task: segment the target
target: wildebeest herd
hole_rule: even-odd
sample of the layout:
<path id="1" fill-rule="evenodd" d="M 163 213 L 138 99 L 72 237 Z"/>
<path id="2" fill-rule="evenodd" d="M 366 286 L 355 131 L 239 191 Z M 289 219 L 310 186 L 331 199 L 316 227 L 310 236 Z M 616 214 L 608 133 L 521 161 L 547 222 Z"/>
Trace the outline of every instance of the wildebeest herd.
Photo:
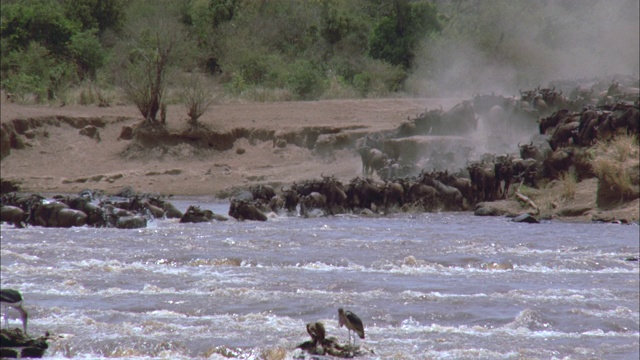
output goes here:
<path id="1" fill-rule="evenodd" d="M 266 221 L 269 213 L 308 216 L 344 214 L 384 214 L 394 211 L 457 211 L 470 210 L 479 202 L 503 199 L 509 196 L 512 183 L 521 183 L 536 188 L 546 180 L 559 178 L 562 173 L 573 170 L 579 180 L 596 176 L 590 165 L 590 148 L 598 141 L 609 141 L 620 134 L 638 135 L 640 125 L 638 79 L 621 78 L 605 86 L 601 80 L 588 87 L 574 84 L 569 96 L 563 95 L 562 85 L 521 91 L 519 98 L 496 95 L 477 95 L 445 112 L 441 109 L 428 110 L 405 122 L 388 135 L 370 134 L 357 141 L 355 150 L 361 155 L 363 174 L 345 182 L 334 177 L 321 174 L 320 178 L 280 187 L 279 191 L 266 184 L 256 185 L 230 199 L 228 215 L 238 220 Z M 37 194 L 8 193 L 2 196 L 2 220 L 22 227 L 27 225 L 54 227 L 88 226 L 126 228 L 145 227 L 150 218 L 176 218 L 188 223 L 228 219 L 193 205 L 183 213 L 164 197 L 138 194 L 129 189 L 113 196 L 86 190 L 75 196 L 62 195 L 47 199 Z M 479 122 L 501 131 L 524 131 L 533 134 L 528 142 L 502 154 L 486 153 L 471 155 L 472 149 L 458 146 L 458 153 L 438 153 L 438 148 L 432 151 L 430 166 L 425 167 L 399 151 L 396 140 L 416 136 L 467 136 L 478 131 Z M 454 159 L 460 156 L 466 158 L 465 166 L 455 168 Z M 433 161 L 438 156 L 441 162 Z"/>

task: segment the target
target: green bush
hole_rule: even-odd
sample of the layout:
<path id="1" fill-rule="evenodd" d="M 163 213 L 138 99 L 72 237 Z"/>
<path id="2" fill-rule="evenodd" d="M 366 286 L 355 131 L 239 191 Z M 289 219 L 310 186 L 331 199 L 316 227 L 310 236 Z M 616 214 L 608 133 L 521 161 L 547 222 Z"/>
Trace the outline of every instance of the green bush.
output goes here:
<path id="1" fill-rule="evenodd" d="M 19 50 L 11 52 L 3 61 L 7 67 L 7 71 L 2 81 L 2 86 L 7 92 L 15 95 L 24 102 L 32 95 L 36 101 L 40 102 L 57 99 L 60 92 L 67 88 L 71 82 L 75 80 L 75 70 L 72 64 L 62 62 L 53 57 L 45 47 L 36 42 L 32 42 L 25 50 Z"/>
<path id="2" fill-rule="evenodd" d="M 309 61 L 305 60 L 300 60 L 291 65 L 291 69 L 287 81 L 287 87 L 301 99 L 308 100 L 317 98 L 324 90 L 325 86 L 324 77 L 321 71 Z"/>
<path id="3" fill-rule="evenodd" d="M 420 40 L 429 34 L 435 32 L 440 32 L 442 28 L 435 6 L 427 2 L 422 1 L 410 2 L 406 0 L 396 0 L 394 9 L 380 20 L 374 28 L 369 41 L 370 53 L 373 58 L 383 60 L 393 65 L 400 65 L 408 69 L 412 64 L 417 46 Z"/>
<path id="4" fill-rule="evenodd" d="M 63 3 L 65 16 L 69 19 L 82 24 L 82 29 L 85 31 L 95 29 L 98 35 L 104 34 L 106 30 L 111 29 L 118 33 L 122 29 L 125 19 L 125 13 L 127 4 L 127 0 L 65 0 Z"/>
<path id="5" fill-rule="evenodd" d="M 41 44 L 52 54 L 56 56 L 64 56 L 68 54 L 67 46 L 73 34 L 79 31 L 82 26 L 78 23 L 67 19 L 59 2 L 54 0 L 34 0 L 32 1 L 23 1 L 10 4 L 2 5 L 2 20 L 0 24 L 1 36 L 8 41 L 5 51 L 13 51 L 25 49 L 33 42 Z"/>
<path id="6" fill-rule="evenodd" d="M 97 29 L 93 29 L 77 33 L 72 36 L 70 40 L 69 49 L 71 54 L 75 59 L 78 66 L 78 73 L 81 79 L 87 77 L 90 79 L 95 79 L 97 70 L 104 66 L 106 59 L 106 51 L 103 49 L 97 36 Z"/>

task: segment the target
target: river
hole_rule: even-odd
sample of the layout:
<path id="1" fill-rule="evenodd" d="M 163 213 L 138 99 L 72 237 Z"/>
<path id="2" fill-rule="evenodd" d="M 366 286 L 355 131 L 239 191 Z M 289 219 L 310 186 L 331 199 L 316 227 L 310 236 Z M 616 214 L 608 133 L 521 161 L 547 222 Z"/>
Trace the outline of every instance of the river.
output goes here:
<path id="1" fill-rule="evenodd" d="M 292 359 L 304 354 L 295 346 L 309 339 L 305 327 L 308 322 L 323 321 L 328 335 L 347 342 L 347 329 L 338 327 L 338 307 L 354 311 L 364 322 L 366 338 L 355 342 L 371 352 L 362 359 L 638 359 L 640 355 L 639 278 L 638 260 L 640 235 L 638 225 L 568 223 L 551 221 L 534 224 L 514 223 L 503 217 L 476 217 L 469 213 L 414 213 L 376 217 L 338 216 L 309 218 L 273 216 L 266 222 L 218 222 L 182 225 L 177 219 L 153 220 L 144 229 L 128 230 L 83 227 L 67 229 L 34 227 L 20 229 L 1 224 L 1 286 L 21 290 L 30 316 L 28 332 L 38 337 L 48 331 L 57 337 L 46 352 L 47 359 L 85 358 L 90 359 L 223 359 L 230 357 L 245 359 Z M 228 205 L 203 196 L 171 200 L 181 211 L 194 204 L 226 216 Z M 9 309 L 9 326 L 21 327 L 17 312 Z"/>

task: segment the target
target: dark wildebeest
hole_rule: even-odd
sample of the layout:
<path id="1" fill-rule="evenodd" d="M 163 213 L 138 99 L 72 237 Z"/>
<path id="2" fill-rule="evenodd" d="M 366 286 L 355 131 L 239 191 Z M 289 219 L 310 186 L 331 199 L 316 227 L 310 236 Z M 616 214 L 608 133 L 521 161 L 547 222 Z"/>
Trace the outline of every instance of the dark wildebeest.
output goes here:
<path id="1" fill-rule="evenodd" d="M 276 194 L 275 191 L 272 186 L 268 185 L 264 185 L 260 184 L 255 187 L 250 187 L 250 190 L 252 194 L 253 198 L 253 200 L 263 200 L 268 203 Z"/>
<path id="2" fill-rule="evenodd" d="M 243 200 L 231 199 L 230 202 L 230 207 L 228 213 L 228 215 L 240 221 L 248 220 L 263 221 L 267 221 L 267 216 L 259 209 L 255 205 Z"/>
<path id="3" fill-rule="evenodd" d="M 16 206 L 6 205 L 0 205 L 0 220 L 4 222 L 8 222 L 18 228 L 23 228 L 26 224 L 25 219 L 26 221 L 27 214 L 20 208 Z"/>
<path id="4" fill-rule="evenodd" d="M 533 141 L 528 144 L 524 144 L 522 145 L 518 144 L 520 152 L 520 157 L 523 159 L 534 159 L 537 161 L 543 161 L 545 158 L 545 156 L 538 146 L 533 145 Z"/>
<path id="5" fill-rule="evenodd" d="M 175 207 L 175 205 L 168 201 L 155 197 L 150 197 L 148 200 L 150 204 L 162 209 L 165 213 L 166 218 L 180 218 L 184 215 L 180 210 Z"/>
<path id="6" fill-rule="evenodd" d="M 355 195 L 358 199 L 361 208 L 367 208 L 373 211 L 375 211 L 384 204 L 384 191 L 383 193 L 384 183 L 377 183 L 369 179 L 361 179 L 357 178 L 351 181 L 353 182 Z"/>
<path id="7" fill-rule="evenodd" d="M 562 124 L 557 126 L 552 136 L 548 141 L 551 148 L 554 151 L 561 147 L 568 146 L 570 142 L 573 138 L 578 132 L 579 122 L 574 121 L 566 124 Z"/>
<path id="8" fill-rule="evenodd" d="M 345 207 L 347 199 L 347 195 L 342 184 L 333 176 L 328 176 L 320 175 L 323 179 L 320 186 L 319 192 L 325 196 L 326 200 L 326 206 L 328 213 L 333 215 L 336 213 L 340 213 L 344 212 Z"/>
<path id="9" fill-rule="evenodd" d="M 546 117 L 538 119 L 539 127 L 539 134 L 545 135 L 549 129 L 555 128 L 561 121 L 572 113 L 567 109 L 561 109 Z"/>
<path id="10" fill-rule="evenodd" d="M 419 182 L 414 182 L 407 185 L 409 186 L 407 193 L 408 202 L 414 204 L 414 206 L 418 205 L 422 205 L 423 208 L 428 211 L 429 210 L 435 209 L 435 203 L 437 190 L 433 187 Z"/>
<path id="11" fill-rule="evenodd" d="M 362 172 L 365 177 L 372 175 L 375 170 L 376 172 L 381 169 L 386 165 L 388 160 L 388 156 L 379 149 L 366 147 L 363 147 L 358 149 L 362 162 Z"/>
<path id="12" fill-rule="evenodd" d="M 473 204 L 477 203 L 481 201 L 491 201 L 495 200 L 495 171 L 493 163 L 483 163 L 473 163 L 467 167 L 473 187 L 474 199 Z"/>
<path id="13" fill-rule="evenodd" d="M 209 222 L 213 219 L 213 215 L 214 215 L 213 211 L 207 209 L 203 210 L 198 206 L 191 205 L 187 210 L 180 219 L 179 223 L 196 223 Z"/>
<path id="14" fill-rule="evenodd" d="M 526 159 L 515 159 L 512 161 L 513 169 L 513 178 L 517 180 L 521 181 L 528 186 L 537 187 L 537 181 L 541 178 L 542 174 L 541 167 L 542 162 L 532 158 Z"/>
<path id="15" fill-rule="evenodd" d="M 61 202 L 54 201 L 46 203 L 37 204 L 32 207 L 29 219 L 33 225 L 48 227 L 64 227 L 83 226 L 86 224 L 87 216 L 84 212 L 69 208 L 69 206 Z"/>
<path id="16" fill-rule="evenodd" d="M 287 189 L 281 188 L 281 193 L 284 199 L 284 207 L 289 213 L 293 213 L 295 212 L 300 200 L 300 198 L 298 194 L 295 190 L 291 189 Z"/>
<path id="17" fill-rule="evenodd" d="M 454 187 L 446 185 L 430 176 L 423 174 L 421 181 L 425 185 L 433 187 L 436 191 L 436 196 L 440 199 L 443 204 L 445 209 L 456 210 L 463 210 L 463 198 L 462 194 L 459 190 Z"/>
<path id="18" fill-rule="evenodd" d="M 284 208 L 284 198 L 282 195 L 278 194 L 273 197 L 269 200 L 268 207 L 272 212 L 277 213 L 282 209 Z"/>
<path id="19" fill-rule="evenodd" d="M 327 205 L 326 198 L 323 194 L 314 191 L 307 195 L 303 196 L 300 200 L 300 215 L 305 217 L 309 217 L 309 211 L 313 209 L 318 209 L 322 210 L 323 214 L 327 214 Z"/>
<path id="20" fill-rule="evenodd" d="M 395 206 L 402 207 L 404 204 L 404 190 L 403 186 L 399 183 L 395 182 L 386 182 L 383 191 L 383 200 L 385 211 L 386 213 L 390 207 Z"/>
<path id="21" fill-rule="evenodd" d="M 505 199 L 508 195 L 509 189 L 513 176 L 513 169 L 512 158 L 509 156 L 505 156 L 503 157 L 499 157 L 495 163 L 494 167 L 495 179 L 495 188 L 497 193 L 500 198 Z"/>
<path id="22" fill-rule="evenodd" d="M 558 179 L 561 173 L 568 171 L 573 162 L 573 156 L 574 152 L 572 148 L 562 148 L 552 152 L 543 163 L 545 177 L 552 179 Z"/>
<path id="23" fill-rule="evenodd" d="M 473 198 L 473 188 L 471 180 L 467 178 L 461 177 L 456 176 L 447 172 L 449 171 L 445 171 L 437 175 L 437 179 L 446 185 L 454 187 L 458 189 L 466 200 L 468 204 L 472 204 Z"/>
<path id="24" fill-rule="evenodd" d="M 221 215 L 216 214 L 212 211 L 207 209 L 203 210 L 198 206 L 191 205 L 183 215 L 180 219 L 179 223 L 194 223 L 209 222 L 213 220 L 222 221 L 228 220 L 227 218 Z"/>

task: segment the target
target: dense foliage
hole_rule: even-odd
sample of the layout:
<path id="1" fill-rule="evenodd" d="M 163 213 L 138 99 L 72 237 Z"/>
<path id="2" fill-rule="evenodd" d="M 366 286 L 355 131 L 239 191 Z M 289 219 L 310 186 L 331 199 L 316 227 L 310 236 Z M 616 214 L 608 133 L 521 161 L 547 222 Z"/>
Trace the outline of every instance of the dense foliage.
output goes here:
<path id="1" fill-rule="evenodd" d="M 591 0 L 579 4 L 568 1 L 555 2 L 455 0 L 313 0 L 301 1 L 279 0 L 3 0 L 0 27 L 1 83 L 3 91 L 22 101 L 52 101 L 91 103 L 86 91 L 103 93 L 109 89 L 128 89 L 149 72 L 167 84 L 156 84 L 159 102 L 181 101 L 169 90 L 179 89 L 190 73 L 200 74 L 207 84 L 220 84 L 225 96 L 263 100 L 287 100 L 350 97 L 377 97 L 402 92 L 420 95 L 437 95 L 454 88 L 476 91 L 489 81 L 525 86 L 552 73 L 550 56 L 559 55 L 562 60 L 587 59 L 590 51 L 599 56 L 608 52 L 599 44 L 619 44 L 619 59 L 631 59 L 630 69 L 637 64 L 637 17 L 628 15 L 638 11 L 637 1 L 621 1 Z M 598 37 L 612 29 L 609 25 L 614 23 L 621 34 L 631 33 L 630 41 L 601 41 Z M 162 75 L 156 70 L 168 42 L 173 43 L 171 54 L 164 54 Z M 591 66 L 610 65 L 603 58 Z M 577 28 L 578 35 L 562 36 Z"/>

